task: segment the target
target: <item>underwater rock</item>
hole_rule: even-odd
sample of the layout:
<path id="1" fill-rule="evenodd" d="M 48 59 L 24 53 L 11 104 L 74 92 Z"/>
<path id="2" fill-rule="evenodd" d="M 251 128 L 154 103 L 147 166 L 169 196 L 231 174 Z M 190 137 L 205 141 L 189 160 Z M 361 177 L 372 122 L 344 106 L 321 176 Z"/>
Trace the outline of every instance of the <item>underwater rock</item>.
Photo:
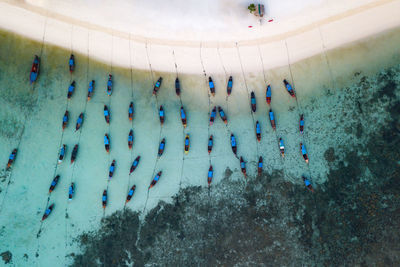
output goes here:
<path id="1" fill-rule="evenodd" d="M 230 179 L 233 172 L 227 168 L 224 174 L 225 178 L 211 187 L 210 192 L 207 187 L 194 186 L 181 189 L 173 198 L 172 203 L 160 202 L 139 221 L 139 213 L 130 210 L 118 211 L 102 220 L 100 229 L 82 234 L 80 238 L 82 253 L 74 256 L 73 266 L 92 266 L 100 262 L 106 266 L 121 266 L 133 259 L 135 266 L 151 265 L 190 266 L 246 266 L 250 265 L 291 266 L 295 265 L 316 266 L 355 266 L 359 265 L 400 266 L 400 233 L 398 229 L 400 222 L 400 181 L 399 150 L 394 148 L 400 147 L 400 137 L 396 131 L 400 112 L 396 112 L 400 103 L 380 94 L 376 102 L 386 115 L 385 120 L 375 121 L 368 120 L 377 107 L 371 105 L 369 93 L 362 97 L 358 99 L 363 111 L 354 121 L 348 121 L 349 125 L 356 125 L 358 139 L 354 139 L 353 127 L 348 133 L 353 143 L 338 149 L 330 147 L 323 154 L 329 165 L 326 182 L 322 184 L 312 193 L 304 187 L 300 176 L 298 182 L 292 183 L 285 178 L 284 170 L 270 170 L 257 177 L 249 176 L 247 184 Z M 359 121 L 369 121 L 369 128 L 364 127 Z M 363 81 L 373 84 L 377 82 L 368 78 Z M 357 112 L 359 107 L 354 104 L 352 112 Z M 391 79 L 396 77 L 387 75 Z"/>
<path id="2" fill-rule="evenodd" d="M 324 156 L 325 160 L 329 161 L 327 162 L 331 162 L 335 161 L 335 152 L 333 147 L 331 147 L 325 151 Z"/>
<path id="3" fill-rule="evenodd" d="M 0 255 L 2 258 L 2 259 L 6 265 L 7 264 L 10 263 L 12 259 L 12 253 L 9 251 L 4 251 L 6 252 L 2 252 Z"/>

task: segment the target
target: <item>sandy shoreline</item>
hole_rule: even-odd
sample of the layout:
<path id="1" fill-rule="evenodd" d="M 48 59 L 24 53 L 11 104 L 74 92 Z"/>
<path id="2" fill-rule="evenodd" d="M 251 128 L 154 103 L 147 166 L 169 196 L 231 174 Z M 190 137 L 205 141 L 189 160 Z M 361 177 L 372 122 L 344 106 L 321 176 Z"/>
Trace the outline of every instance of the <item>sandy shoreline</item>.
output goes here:
<path id="1" fill-rule="evenodd" d="M 127 49 L 132 53 L 147 54 L 151 51 L 153 58 L 151 65 L 152 71 L 175 72 L 175 64 L 179 61 L 179 72 L 184 73 L 198 73 L 198 60 L 201 49 L 215 50 L 219 53 L 233 54 L 251 60 L 262 56 L 266 62 L 267 69 L 278 67 L 304 59 L 352 42 L 371 36 L 400 25 L 400 20 L 396 11 L 400 9 L 400 1 L 387 0 L 385 1 L 357 1 L 358 6 L 348 4 L 336 9 L 328 6 L 323 10 L 320 16 L 313 16 L 307 22 L 296 17 L 280 21 L 271 28 L 267 25 L 258 28 L 256 35 L 249 35 L 234 41 L 224 41 L 224 34 L 219 41 L 212 40 L 196 41 L 159 39 L 152 37 L 156 33 L 149 33 L 149 36 L 140 36 L 113 28 L 108 28 L 86 21 L 80 20 L 57 13 L 49 13 L 47 9 L 42 8 L 25 3 L 6 1 L 0 1 L 0 7 L 5 15 L 0 18 L 0 27 L 36 40 L 42 41 L 69 49 L 75 53 L 90 54 L 91 57 L 115 66 L 139 69 L 147 69 L 150 65 L 149 60 L 131 62 Z M 245 72 L 263 71 L 254 66 L 245 70 Z M 243 70 L 235 68 L 230 71 L 237 74 Z M 217 57 L 214 64 L 220 64 Z M 92 43 L 96 43 L 96 47 L 92 49 Z M 224 62 L 227 66 L 231 62 Z M 116 55 L 117 60 L 112 59 Z"/>

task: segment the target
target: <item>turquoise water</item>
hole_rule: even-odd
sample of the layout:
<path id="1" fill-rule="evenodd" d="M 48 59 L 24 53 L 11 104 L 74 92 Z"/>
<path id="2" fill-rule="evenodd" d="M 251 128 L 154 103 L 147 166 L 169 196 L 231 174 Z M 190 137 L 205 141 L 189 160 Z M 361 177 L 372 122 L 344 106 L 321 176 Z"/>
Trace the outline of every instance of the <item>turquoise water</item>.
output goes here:
<path id="1" fill-rule="evenodd" d="M 253 73 L 228 73 L 212 77 L 216 86 L 216 97 L 209 96 L 207 78 L 199 71 L 198 75 L 179 74 L 182 91 L 181 98 L 176 97 L 174 87 L 176 73 L 162 73 L 116 68 L 113 63 L 100 63 L 84 55 L 75 54 L 77 66 L 73 74 L 69 75 L 67 62 L 71 52 L 50 45 L 33 42 L 7 32 L 1 32 L 0 75 L 2 86 L 0 93 L 0 161 L 5 163 L 13 147 L 20 148 L 12 170 L 2 170 L 0 180 L 0 253 L 9 251 L 12 256 L 10 263 L 16 265 L 62 266 L 71 264 L 91 266 L 100 262 L 108 266 L 125 263 L 187 266 L 192 265 L 240 265 L 272 262 L 276 265 L 291 265 L 294 261 L 307 265 L 318 265 L 334 261 L 337 265 L 360 263 L 367 256 L 379 264 L 380 258 L 372 252 L 374 247 L 389 247 L 388 234 L 381 229 L 398 205 L 394 197 L 399 194 L 395 179 L 399 175 L 398 151 L 390 149 L 398 144 L 398 129 L 399 34 L 396 30 L 280 68 Z M 277 131 L 272 131 L 267 117 L 268 107 L 265 101 L 265 82 L 271 83 L 273 93 L 272 108 L 276 115 Z M 234 133 L 238 143 L 238 154 L 247 161 L 248 180 L 244 179 L 229 143 L 230 133 Z M 37 84 L 29 87 L 28 76 L 34 54 L 41 55 L 41 71 Z M 227 127 L 218 117 L 213 125 L 208 127 L 209 111 L 216 105 L 221 105 L 229 118 Z M 286 77 L 296 88 L 297 102 L 286 93 L 281 82 Z M 109 72 L 114 76 L 114 90 L 111 98 L 104 93 Z M 60 144 L 67 144 L 67 156 L 62 164 L 56 165 Z M 303 174 L 310 178 L 316 191 L 313 195 L 305 189 L 301 178 Z M 45 222 L 39 222 L 46 206 L 54 202 L 56 208 Z M 156 98 L 151 95 L 153 84 L 159 76 L 163 76 L 163 84 Z M 299 151 L 300 140 L 306 145 L 311 163 L 305 164 Z M 250 113 L 249 91 L 256 91 L 257 113 Z M 88 82 L 93 78 L 96 82 L 94 97 L 86 102 Z M 232 96 L 226 97 L 226 80 L 232 74 L 235 78 Z M 68 129 L 61 131 L 62 116 L 67 108 L 71 112 Z M 183 129 L 179 116 L 179 109 L 182 104 L 188 117 L 188 127 Z M 157 160 L 158 143 L 164 136 L 167 141 L 165 154 Z M 48 196 L 48 188 L 55 174 L 62 176 L 55 191 Z M 207 188 L 207 173 L 210 162 L 214 168 L 214 177 L 210 192 Z M 147 187 L 158 170 L 164 171 L 157 185 L 148 192 Z M 256 120 L 261 122 L 262 138 L 260 144 L 255 140 L 254 125 Z M 286 148 L 285 159 L 280 158 L 277 141 L 280 136 L 284 139 Z M 74 144 L 79 144 L 79 152 L 75 165 L 68 162 Z M 128 177 L 129 168 L 136 155 L 141 155 L 140 166 Z M 134 198 L 124 207 L 127 191 L 135 183 L 137 187 Z M 165 124 L 160 128 L 157 108 L 162 104 L 166 113 Z M 111 140 L 110 155 L 104 152 L 103 137 L 105 133 L 109 133 Z M 191 145 L 189 155 L 183 153 L 184 135 L 190 133 Z M 108 168 L 114 158 L 118 162 L 113 179 L 108 182 Z M 304 114 L 306 123 L 304 136 L 298 133 L 299 114 Z M 76 184 L 76 194 L 70 203 L 67 199 L 68 187 L 72 181 Z M 81 111 L 85 116 L 81 131 L 75 132 L 74 125 Z M 134 144 L 131 152 L 127 146 L 127 134 L 132 127 L 134 134 Z M 73 79 L 77 85 L 71 100 L 67 100 L 67 88 Z M 257 176 L 257 162 L 260 155 L 264 157 L 264 174 Z M 109 199 L 104 212 L 101 206 L 101 194 L 107 187 Z M 103 115 L 103 104 L 110 106 L 111 122 L 106 124 Z M 214 136 L 214 147 L 210 157 L 206 149 L 209 134 Z M 131 100 L 135 106 L 134 120 L 129 122 L 127 112 Z M 388 251 L 384 262 L 395 263 L 397 259 Z M 202 63 L 206 74 L 210 67 L 206 61 Z M 384 237 L 374 242 L 373 235 Z M 393 222 L 399 221 L 393 214 Z"/>

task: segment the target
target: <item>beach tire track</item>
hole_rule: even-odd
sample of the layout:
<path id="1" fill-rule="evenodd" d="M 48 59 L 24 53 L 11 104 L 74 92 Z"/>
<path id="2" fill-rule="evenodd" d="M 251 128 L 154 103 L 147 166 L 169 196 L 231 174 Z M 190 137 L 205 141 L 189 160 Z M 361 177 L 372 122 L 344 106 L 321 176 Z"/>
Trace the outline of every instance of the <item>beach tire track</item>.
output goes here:
<path id="1" fill-rule="evenodd" d="M 257 44 L 257 46 L 259 53 L 260 60 L 262 64 L 262 69 L 263 73 L 262 71 L 264 81 L 264 85 L 268 84 L 267 83 L 266 75 L 265 74 L 264 61 L 262 56 L 261 51 L 259 44 Z"/>
<path id="2" fill-rule="evenodd" d="M 228 74 L 225 67 L 223 63 L 222 57 L 219 49 L 219 45 L 218 44 L 217 51 L 217 52 L 220 64 L 224 72 L 225 76 L 225 83 L 227 84 L 229 79 Z M 228 102 L 228 98 L 229 96 L 227 93 L 225 100 L 225 101 L 227 108 L 227 112 L 229 112 Z"/>
<path id="3" fill-rule="evenodd" d="M 333 74 L 330 62 L 328 56 L 326 52 L 326 48 L 324 39 L 322 34 L 321 29 L 319 26 L 318 29 L 321 41 L 324 57 L 326 61 L 329 73 L 332 83 L 332 88 L 336 88 L 336 84 L 334 78 L 333 79 Z"/>
<path id="4" fill-rule="evenodd" d="M 173 48 L 172 49 L 171 47 L 174 61 L 174 64 L 176 72 L 176 76 L 178 77 L 178 68 L 176 60 L 175 52 Z M 180 95 L 179 98 L 181 99 Z"/>
<path id="5" fill-rule="evenodd" d="M 228 77 L 226 69 L 223 63 L 222 57 L 219 49 L 219 45 L 218 44 L 217 51 L 218 57 L 222 68 L 225 74 L 226 80 L 226 82 L 229 80 L 227 79 Z"/>

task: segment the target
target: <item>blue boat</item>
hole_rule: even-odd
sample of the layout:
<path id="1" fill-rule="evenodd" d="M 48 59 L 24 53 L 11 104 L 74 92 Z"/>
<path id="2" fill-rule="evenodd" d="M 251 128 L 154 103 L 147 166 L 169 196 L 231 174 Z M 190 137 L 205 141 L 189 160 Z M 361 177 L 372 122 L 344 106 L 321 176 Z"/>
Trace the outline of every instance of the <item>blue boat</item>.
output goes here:
<path id="1" fill-rule="evenodd" d="M 262 156 L 259 157 L 258 166 L 258 174 L 259 176 L 262 172 L 263 164 L 263 160 Z"/>
<path id="2" fill-rule="evenodd" d="M 210 92 L 214 97 L 215 95 L 215 87 L 213 81 L 211 77 L 209 77 L 209 84 Z"/>
<path id="3" fill-rule="evenodd" d="M 39 58 L 36 54 L 34 58 L 34 59 L 30 73 L 30 82 L 31 84 L 35 82 L 36 81 L 38 77 L 40 64 Z"/>
<path id="4" fill-rule="evenodd" d="M 230 138 L 232 150 L 235 155 L 237 154 L 237 148 L 236 139 L 234 135 L 232 134 L 231 133 L 231 138 Z"/>
<path id="5" fill-rule="evenodd" d="M 182 105 L 180 110 L 181 120 L 184 128 L 186 128 L 187 124 L 186 114 L 184 109 Z"/>
<path id="6" fill-rule="evenodd" d="M 231 94 L 233 85 L 233 81 L 232 76 L 230 76 L 228 81 L 227 88 L 227 92 L 228 96 Z"/>
<path id="7" fill-rule="evenodd" d="M 93 79 L 89 84 L 87 99 L 89 101 L 91 98 L 94 92 L 95 81 Z"/>
<path id="8" fill-rule="evenodd" d="M 290 96 L 295 97 L 295 94 L 293 89 L 290 83 L 286 81 L 288 80 L 284 79 L 283 82 L 287 90 L 290 95 Z"/>
<path id="9" fill-rule="evenodd" d="M 158 156 L 159 157 L 161 157 L 164 151 L 165 147 L 165 138 L 163 138 L 159 145 Z"/>
<path id="10" fill-rule="evenodd" d="M 208 185 L 210 188 L 211 181 L 212 183 L 213 173 L 213 168 L 211 165 L 209 168 L 207 182 L 208 180 Z"/>
<path id="11" fill-rule="evenodd" d="M 138 156 L 133 162 L 131 166 L 129 175 L 136 169 L 138 165 L 140 160 L 140 156 Z"/>
<path id="12" fill-rule="evenodd" d="M 154 84 L 153 95 L 156 95 L 161 86 L 162 82 L 162 77 L 160 77 L 157 81 L 155 85 Z"/>
<path id="13" fill-rule="evenodd" d="M 107 84 L 107 95 L 110 96 L 111 96 L 112 92 L 113 83 L 112 80 L 112 76 L 110 73 L 109 76 Z"/>
<path id="14" fill-rule="evenodd" d="M 76 85 L 75 81 L 72 81 L 72 82 L 68 89 L 67 98 L 69 99 L 71 98 L 73 93 L 74 93 L 75 87 L 75 83 Z"/>
<path id="15" fill-rule="evenodd" d="M 68 198 L 70 202 L 71 201 L 75 192 L 75 184 L 73 183 L 72 182 L 69 188 Z"/>
<path id="16" fill-rule="evenodd" d="M 175 87 L 177 96 L 180 96 L 181 89 L 180 88 L 180 83 L 178 78 L 176 78 L 175 83 Z"/>
<path id="17" fill-rule="evenodd" d="M 133 185 L 129 191 L 127 196 L 125 204 L 127 204 L 131 199 L 135 191 L 136 187 L 136 185 Z"/>
<path id="18" fill-rule="evenodd" d="M 260 142 L 261 138 L 261 129 L 259 121 L 256 121 L 256 128 L 255 126 L 256 130 L 255 128 L 256 132 L 256 137 L 258 142 Z"/>
<path id="19" fill-rule="evenodd" d="M 72 53 L 69 60 L 69 70 L 71 74 L 74 70 L 75 68 L 75 61 L 74 56 Z"/>
<path id="20" fill-rule="evenodd" d="M 162 172 L 162 171 L 158 172 L 157 174 L 152 181 L 149 187 L 149 189 L 153 187 L 158 181 L 161 176 Z"/>
<path id="21" fill-rule="evenodd" d="M 102 203 L 103 209 L 105 209 L 107 204 L 107 190 L 104 190 L 103 192 L 102 199 Z"/>
<path id="22" fill-rule="evenodd" d="M 271 126 L 275 131 L 276 129 L 276 125 L 273 111 L 272 110 L 271 108 L 269 111 L 269 115 Z"/>
<path id="23" fill-rule="evenodd" d="M 216 115 L 216 108 L 215 105 L 211 112 L 209 123 L 210 127 L 212 125 L 215 119 Z"/>
<path id="24" fill-rule="evenodd" d="M 304 126 L 305 122 L 304 120 L 304 116 L 302 113 L 300 117 L 299 127 L 300 133 L 303 134 Z"/>
<path id="25" fill-rule="evenodd" d="M 213 136 L 212 134 L 209 138 L 208 145 L 208 153 L 210 154 L 212 150 L 213 146 Z"/>
<path id="26" fill-rule="evenodd" d="M 270 105 L 272 97 L 272 94 L 271 87 L 272 86 L 268 85 L 266 91 L 266 101 L 268 105 Z"/>
<path id="27" fill-rule="evenodd" d="M 251 92 L 251 101 L 250 105 L 251 103 L 251 108 L 253 112 L 256 112 L 256 102 L 255 93 L 253 92 Z"/>

